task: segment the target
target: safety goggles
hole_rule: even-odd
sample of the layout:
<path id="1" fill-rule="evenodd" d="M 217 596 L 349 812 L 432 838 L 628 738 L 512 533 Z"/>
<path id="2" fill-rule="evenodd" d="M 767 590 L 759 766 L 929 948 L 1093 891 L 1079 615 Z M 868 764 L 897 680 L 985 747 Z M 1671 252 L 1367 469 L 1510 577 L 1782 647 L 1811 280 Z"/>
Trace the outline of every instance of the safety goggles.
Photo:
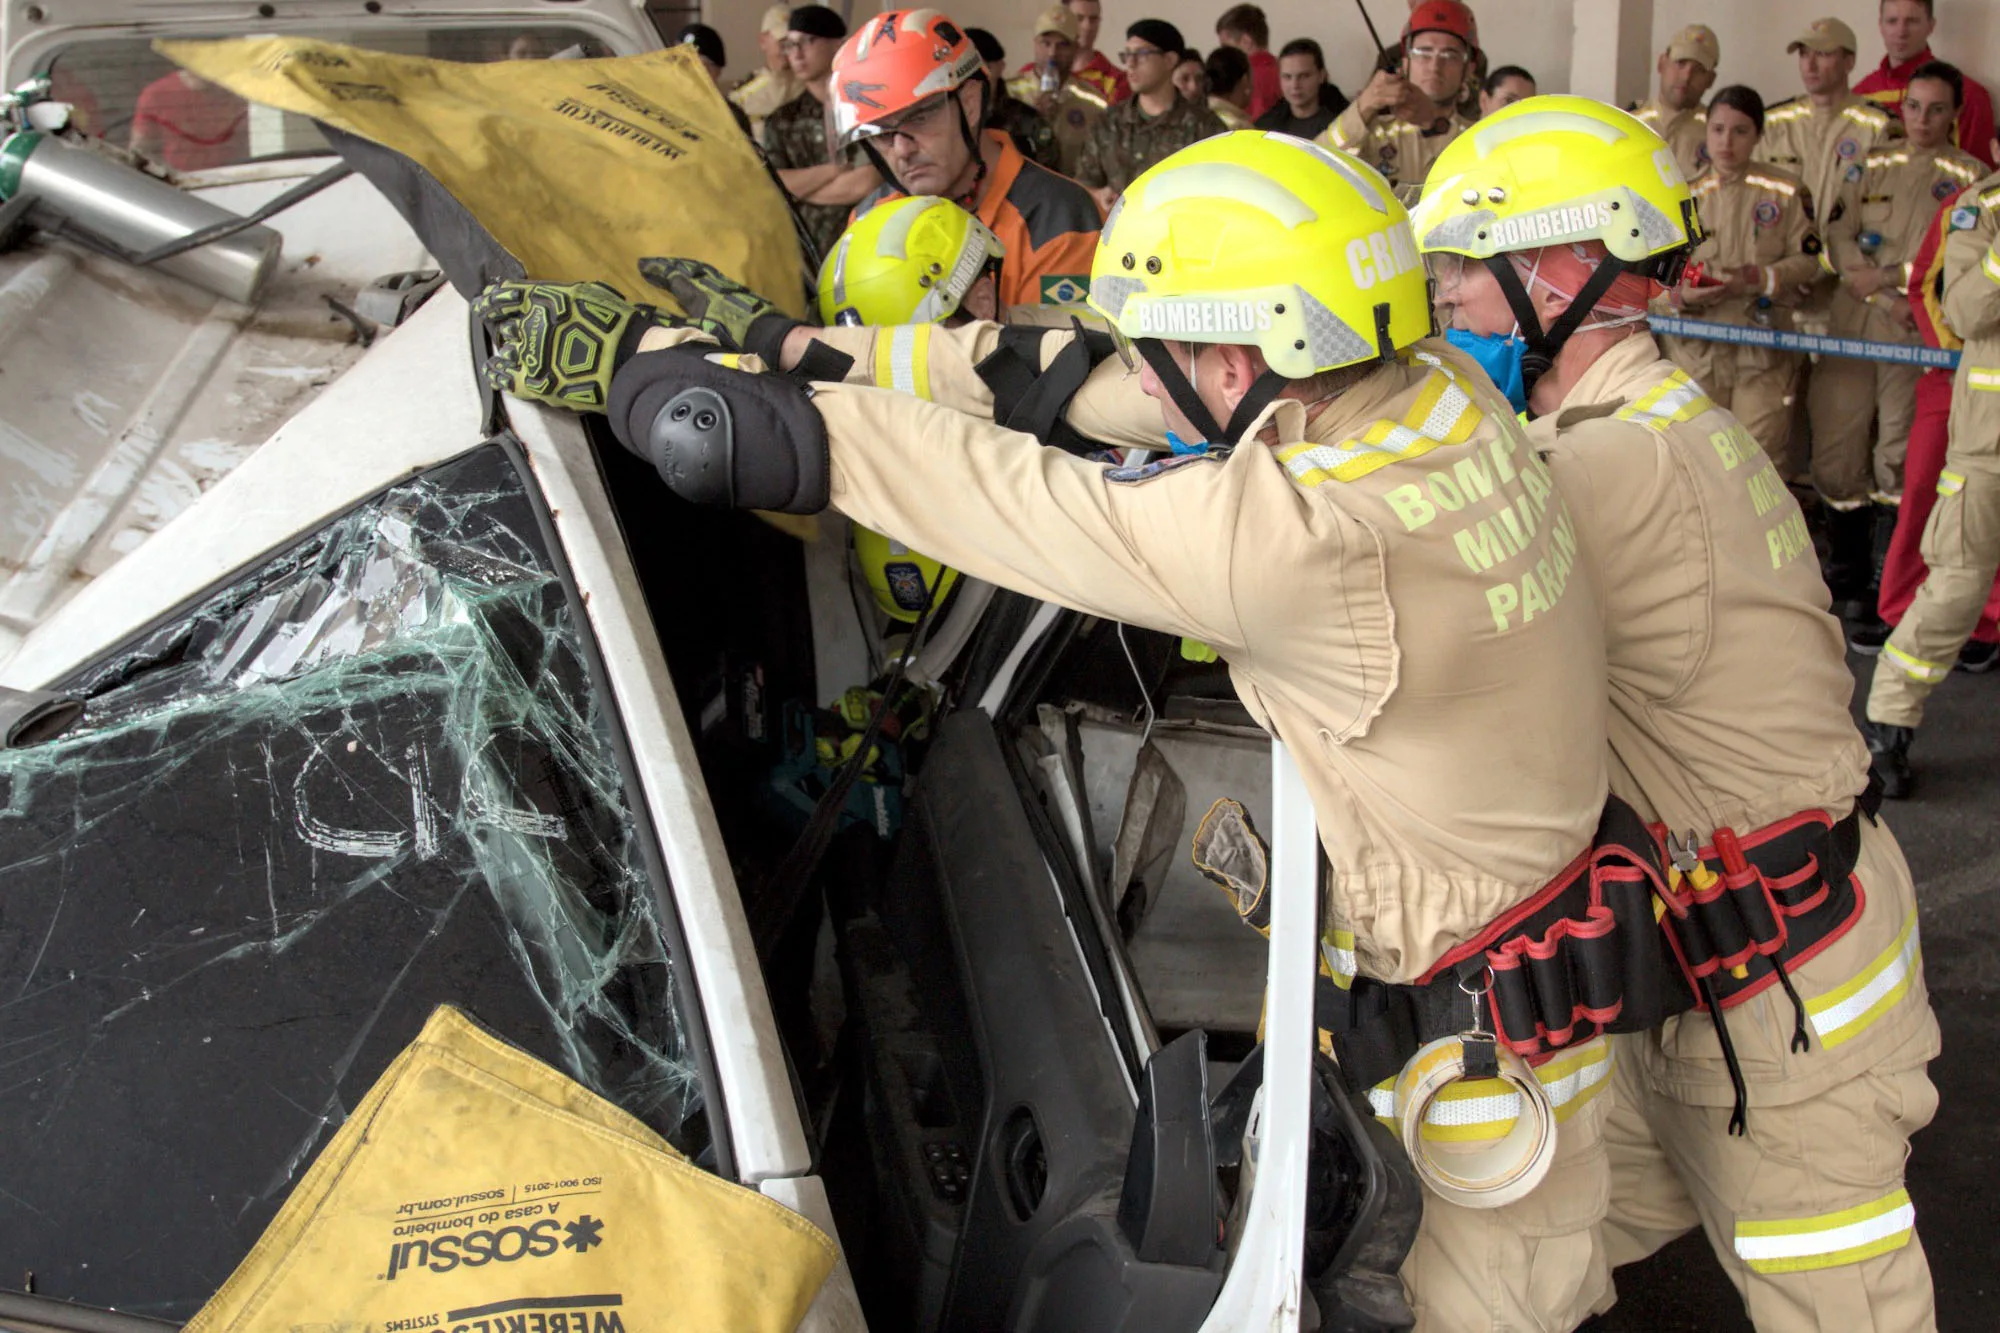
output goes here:
<path id="1" fill-rule="evenodd" d="M 951 94 L 946 92 L 935 94 L 916 103 L 906 110 L 893 116 L 855 126 L 848 135 L 851 140 L 872 139 L 886 149 L 898 138 L 909 138 L 914 145 L 918 136 L 931 134 L 946 123 L 944 117 Z"/>

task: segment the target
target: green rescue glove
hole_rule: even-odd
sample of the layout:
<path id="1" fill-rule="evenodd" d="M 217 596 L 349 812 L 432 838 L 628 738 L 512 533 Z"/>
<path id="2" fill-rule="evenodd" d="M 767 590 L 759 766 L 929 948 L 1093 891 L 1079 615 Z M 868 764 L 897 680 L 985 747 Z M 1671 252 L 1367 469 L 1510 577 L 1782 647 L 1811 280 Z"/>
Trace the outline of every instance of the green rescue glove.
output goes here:
<path id="1" fill-rule="evenodd" d="M 674 323 L 657 308 L 628 301 L 616 289 L 599 282 L 578 283 L 503 281 L 488 286 L 472 303 L 472 312 L 488 324 L 495 343 L 494 353 L 481 370 L 486 383 L 504 393 L 578 411 L 604 411 L 613 374 L 650 326 Z"/>
<path id="2" fill-rule="evenodd" d="M 670 293 L 693 325 L 733 349 L 759 355 L 770 368 L 777 369 L 785 336 L 802 322 L 785 315 L 773 303 L 704 262 L 689 258 L 652 257 L 639 259 L 639 270 L 648 282 Z"/>

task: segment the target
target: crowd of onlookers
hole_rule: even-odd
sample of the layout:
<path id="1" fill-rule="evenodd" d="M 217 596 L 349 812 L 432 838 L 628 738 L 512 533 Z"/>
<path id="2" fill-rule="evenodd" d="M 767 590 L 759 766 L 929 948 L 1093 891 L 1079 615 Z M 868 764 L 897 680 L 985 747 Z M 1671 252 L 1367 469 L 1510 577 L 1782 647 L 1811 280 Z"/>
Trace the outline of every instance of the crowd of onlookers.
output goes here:
<path id="1" fill-rule="evenodd" d="M 1716 85 L 1723 58 L 1715 33 L 1699 23 L 1678 31 L 1657 55 L 1652 95 L 1628 109 L 1662 136 L 1691 186 L 1705 237 L 1680 284 L 1653 303 L 1652 315 L 1910 346 L 1942 338 L 1924 298 L 1946 205 L 1995 167 L 1993 103 L 1978 81 L 1933 56 L 1934 0 L 1876 0 L 1882 54 L 1857 83 L 1864 48 L 1850 24 L 1832 16 L 1809 23 L 1787 46 L 1799 63 L 1797 91 Z M 1303 36 L 1274 47 L 1266 13 L 1246 2 L 1222 10 L 1206 53 L 1164 19 L 1133 17 L 1119 46 L 1105 41 L 1104 0 L 1059 0 L 1034 17 L 1031 50 L 1013 58 L 989 31 L 965 29 L 983 64 L 988 129 L 1002 132 L 1020 158 L 1083 187 L 1104 211 L 1142 170 L 1210 134 L 1253 127 L 1295 135 L 1359 156 L 1411 201 L 1444 148 L 1483 116 L 1538 92 L 1531 70 L 1490 61 L 1473 7 L 1462 0 L 1411 0 L 1401 30 L 1384 35 L 1376 67 L 1352 96 L 1331 82 L 1320 43 Z M 1830 550 L 1825 569 L 1837 603 L 1849 607 L 1855 646 L 1872 651 L 1889 632 L 1875 613 L 1877 583 L 1891 620 L 1911 578 L 1892 548 L 1885 575 L 1881 559 L 1911 481 L 1901 529 L 1920 528 L 1943 438 L 1949 375 L 1875 358 L 1807 357 L 1787 348 L 1716 337 L 1663 337 L 1665 349 L 1741 419 L 1812 507 Z M 837 239 L 857 204 L 908 185 L 882 176 L 880 154 L 832 155 L 823 130 L 832 64 L 849 29 L 831 8 L 773 6 L 764 18 L 765 67 L 733 91 L 822 253 Z M 986 218 L 996 207 L 988 176 L 963 153 L 954 188 L 930 188 Z M 1984 624 L 1969 657 L 1990 656 L 1994 627 Z"/>

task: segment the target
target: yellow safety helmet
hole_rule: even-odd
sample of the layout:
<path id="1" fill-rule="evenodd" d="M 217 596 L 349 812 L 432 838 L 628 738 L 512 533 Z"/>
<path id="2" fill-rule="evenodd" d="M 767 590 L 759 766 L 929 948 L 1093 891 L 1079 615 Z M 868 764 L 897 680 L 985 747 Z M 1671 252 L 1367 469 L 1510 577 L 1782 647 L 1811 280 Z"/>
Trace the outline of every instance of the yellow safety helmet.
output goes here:
<path id="1" fill-rule="evenodd" d="M 1445 148 L 1431 169 L 1411 221 L 1423 253 L 1448 252 L 1479 259 L 1568 242 L 1598 241 L 1629 271 L 1660 279 L 1702 236 L 1691 192 L 1666 142 L 1632 115 L 1588 98 L 1548 94 L 1516 102 L 1479 121 Z"/>
<path id="2" fill-rule="evenodd" d="M 1131 182 L 1106 219 L 1093 260 L 1089 303 L 1146 356 L 1187 416 L 1217 442 L 1230 442 L 1288 381 L 1391 356 L 1434 332 L 1427 275 L 1411 234 L 1407 213 L 1382 175 L 1354 157 L 1293 136 L 1252 130 L 1215 135 L 1166 157 Z M 1239 407 L 1224 441 L 1162 341 L 1254 345 L 1272 372 Z"/>
<path id="3" fill-rule="evenodd" d="M 1523 384 L 1530 390 L 1615 282 L 1628 273 L 1672 286 L 1702 232 L 1692 195 L 1670 149 L 1658 134 L 1631 115 L 1588 98 L 1548 94 L 1518 101 L 1483 119 L 1447 146 L 1433 166 L 1411 220 L 1424 254 L 1449 253 L 1484 262 L 1506 297 L 1527 346 L 1521 362 Z M 1608 253 L 1577 289 L 1567 309 L 1546 329 L 1522 278 L 1506 255 L 1586 242 L 1600 242 Z"/>
<path id="4" fill-rule="evenodd" d="M 857 523 L 853 530 L 854 549 L 876 602 L 889 617 L 906 622 L 915 622 L 929 600 L 941 605 L 959 578 L 958 572 L 912 550 L 896 540 Z"/>
<path id="5" fill-rule="evenodd" d="M 823 325 L 896 325 L 938 322 L 955 314 L 967 291 L 1006 251 L 993 230 L 956 203 L 934 196 L 910 196 L 880 203 L 849 225 L 823 264 L 818 277 L 818 307 Z"/>
<path id="6" fill-rule="evenodd" d="M 1293 136 L 1252 130 L 1215 135 L 1167 157 L 1133 180 L 1107 217 L 1093 260 L 1089 303 L 1127 338 L 1255 345 L 1276 374 L 1289 380 L 1389 356 L 1432 333 L 1426 274 L 1412 239 L 1405 210 L 1380 174 L 1354 157 Z"/>

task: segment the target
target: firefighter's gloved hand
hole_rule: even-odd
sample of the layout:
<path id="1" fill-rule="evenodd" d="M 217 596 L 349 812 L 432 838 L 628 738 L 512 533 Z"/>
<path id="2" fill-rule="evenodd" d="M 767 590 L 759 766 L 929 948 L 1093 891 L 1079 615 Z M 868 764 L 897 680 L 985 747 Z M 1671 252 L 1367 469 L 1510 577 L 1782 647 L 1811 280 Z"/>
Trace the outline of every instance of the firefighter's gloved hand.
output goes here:
<path id="1" fill-rule="evenodd" d="M 489 326 L 496 349 L 481 371 L 488 385 L 505 393 L 577 411 L 605 411 L 615 368 L 633 353 L 640 337 L 653 326 L 673 322 L 657 308 L 629 301 L 613 287 L 595 282 L 500 281 L 490 285 L 472 302 L 472 311 Z"/>
<path id="2" fill-rule="evenodd" d="M 621 367 L 611 387 L 608 415 L 614 433 L 623 445 L 652 464 L 671 490 L 690 502 L 793 513 L 816 513 L 828 504 L 830 470 L 825 426 L 807 385 L 788 375 L 759 373 L 736 368 L 737 356 L 692 343 L 637 354 Z"/>
<path id="3" fill-rule="evenodd" d="M 785 336 L 800 324 L 765 298 L 701 261 L 687 258 L 651 257 L 639 260 L 639 270 L 648 282 L 670 293 L 693 325 L 733 349 L 754 353 L 771 366 L 778 366 Z"/>

